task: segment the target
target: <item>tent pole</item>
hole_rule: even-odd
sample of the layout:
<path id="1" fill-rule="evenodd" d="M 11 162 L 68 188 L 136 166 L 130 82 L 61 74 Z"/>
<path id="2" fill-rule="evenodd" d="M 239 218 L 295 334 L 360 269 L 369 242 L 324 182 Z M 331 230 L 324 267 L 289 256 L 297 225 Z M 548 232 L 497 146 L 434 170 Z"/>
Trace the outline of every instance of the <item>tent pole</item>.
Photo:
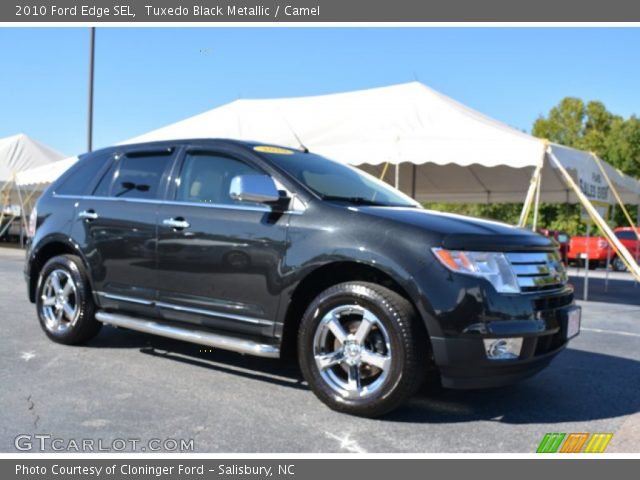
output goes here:
<path id="1" fill-rule="evenodd" d="M 640 280 L 640 267 L 633 257 L 620 241 L 603 219 L 599 213 L 584 194 L 566 169 L 555 155 L 549 147 L 547 151 L 550 159 L 561 173 L 567 185 L 571 187 L 581 203 L 583 205 L 593 221 L 598 227 L 600 231 L 605 238 L 611 245 L 621 260 L 625 264 L 636 280 Z"/>
<path id="2" fill-rule="evenodd" d="M 4 193 L 8 186 L 11 181 L 12 180 L 8 180 L 0 189 L 0 194 L 4 194 Z"/>
<path id="3" fill-rule="evenodd" d="M 605 284 L 604 291 L 608 293 L 609 272 L 610 268 L 611 254 L 611 248 L 609 244 L 607 246 L 607 254 L 605 272 Z M 616 206 L 614 203 L 611 207 L 610 219 L 610 223 L 614 221 L 615 215 L 615 210 Z"/>
<path id="4" fill-rule="evenodd" d="M 538 219 L 539 215 L 540 193 L 541 185 L 541 180 L 539 176 L 537 181 L 535 198 L 534 213 L 532 229 L 535 232 L 537 228 Z"/>
<path id="5" fill-rule="evenodd" d="M 2 237 L 6 230 L 7 231 L 10 227 L 11 223 L 12 223 L 16 216 L 14 213 L 10 218 L 6 225 L 0 230 L 0 238 Z M 8 215 L 7 217 L 9 217 Z"/>
<path id="6" fill-rule="evenodd" d="M 399 163 L 396 163 L 395 168 L 395 188 L 398 189 L 399 189 L 399 183 L 400 167 Z"/>
<path id="7" fill-rule="evenodd" d="M 411 195 L 414 200 L 416 199 L 416 180 L 417 166 L 416 164 L 412 164 L 412 193 Z"/>
<path id="8" fill-rule="evenodd" d="M 524 201 L 523 206 L 518 224 L 518 226 L 522 228 L 526 226 L 526 224 L 531 208 L 534 197 L 534 193 L 536 188 L 540 173 L 541 166 L 537 166 L 534 170 L 531 178 L 529 187 Z"/>
<path id="9" fill-rule="evenodd" d="M 22 198 L 22 192 L 19 185 L 16 181 L 16 186 L 18 190 L 19 197 L 22 205 L 21 206 L 22 216 L 24 223 L 25 233 L 28 229 L 28 219 L 25 213 L 27 212 L 27 208 L 29 204 L 38 191 L 33 190 L 27 194 Z M 33 208 L 29 209 L 29 214 L 31 213 L 32 209 Z"/>
<path id="10" fill-rule="evenodd" d="M 25 205 L 28 206 L 29 204 L 29 203 L 36 194 L 37 192 L 38 191 L 34 190 L 29 193 L 29 194 L 25 196 L 24 201 Z"/>
<path id="11" fill-rule="evenodd" d="M 7 181 L 4 186 L 0 189 L 0 193 L 2 196 L 2 201 L 0 213 L 0 227 L 2 226 L 2 222 L 5 216 L 5 210 L 8 206 L 10 198 L 11 186 L 15 181 L 15 174 L 13 174 L 10 180 Z M 2 233 L 5 231 L 3 229 Z"/>
<path id="12" fill-rule="evenodd" d="M 640 232 L 634 227 L 634 223 L 626 207 L 607 173 L 598 156 L 594 152 L 590 152 L 595 162 L 598 166 L 614 196 L 621 208 L 631 228 L 637 239 L 634 257 L 635 262 L 638 263 L 639 259 L 640 237 Z M 638 279 L 635 280 L 634 286 L 638 286 Z"/>
<path id="13" fill-rule="evenodd" d="M 385 162 L 385 164 L 383 168 L 382 172 L 380 176 L 380 180 L 384 180 L 387 171 L 389 166 L 389 162 Z"/>
<path id="14" fill-rule="evenodd" d="M 18 195 L 20 206 L 20 211 L 21 215 L 20 216 L 21 220 L 20 237 L 20 245 L 22 249 L 24 247 L 23 242 L 23 232 L 27 232 L 27 226 L 25 216 L 26 212 L 21 191 L 20 186 L 16 181 L 16 187 Z"/>
<path id="15" fill-rule="evenodd" d="M 589 275 L 588 277 L 590 267 L 589 262 L 590 264 L 589 254 L 590 254 L 589 250 L 590 230 L 591 222 L 587 222 L 586 228 L 585 259 L 584 277 L 583 292 L 583 300 L 588 302 L 588 291 Z"/>
<path id="16" fill-rule="evenodd" d="M 600 160 L 594 152 L 591 152 L 592 157 L 599 168 L 605 179 L 614 196 L 621 208 L 632 230 L 636 235 L 637 238 L 640 242 L 640 232 L 634 229 L 634 223 L 618 192 L 617 191 Z"/>

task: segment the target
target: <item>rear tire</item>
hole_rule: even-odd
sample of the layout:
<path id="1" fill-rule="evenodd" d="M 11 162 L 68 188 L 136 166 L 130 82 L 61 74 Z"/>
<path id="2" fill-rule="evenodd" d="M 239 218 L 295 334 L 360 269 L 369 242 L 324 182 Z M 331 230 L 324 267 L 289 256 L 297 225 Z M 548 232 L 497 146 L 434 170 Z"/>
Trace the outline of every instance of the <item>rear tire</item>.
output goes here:
<path id="1" fill-rule="evenodd" d="M 87 274 L 81 259 L 74 255 L 60 255 L 49 260 L 42 269 L 39 276 L 36 294 L 36 307 L 41 326 L 47 336 L 55 342 L 69 345 L 83 343 L 94 337 L 103 325 L 94 318 L 96 308 L 92 297 L 91 290 Z"/>
<path id="2" fill-rule="evenodd" d="M 425 329 L 410 302 L 395 292 L 376 284 L 360 282 L 348 282 L 334 285 L 317 296 L 307 309 L 302 319 L 298 337 L 298 356 L 303 375 L 318 398 L 332 409 L 342 412 L 365 417 L 377 417 L 389 412 L 408 400 L 419 388 L 425 378 L 428 361 L 429 344 Z"/>
<path id="3" fill-rule="evenodd" d="M 623 272 L 627 271 L 627 267 L 621 259 L 617 256 L 615 256 L 611 262 L 612 268 L 614 271 Z"/>

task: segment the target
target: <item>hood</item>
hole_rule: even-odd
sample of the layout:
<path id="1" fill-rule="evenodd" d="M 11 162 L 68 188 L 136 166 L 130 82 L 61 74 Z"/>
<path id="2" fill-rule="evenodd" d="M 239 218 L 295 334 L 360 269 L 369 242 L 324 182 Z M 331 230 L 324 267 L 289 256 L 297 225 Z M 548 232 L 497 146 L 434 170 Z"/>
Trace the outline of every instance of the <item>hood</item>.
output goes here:
<path id="1" fill-rule="evenodd" d="M 555 244 L 548 238 L 524 229 L 499 222 L 418 208 L 376 207 L 365 206 L 357 208 L 360 212 L 373 216 L 418 227 L 428 233 L 441 237 L 440 246 L 450 249 L 506 251 L 527 250 L 549 250 L 555 248 Z"/>

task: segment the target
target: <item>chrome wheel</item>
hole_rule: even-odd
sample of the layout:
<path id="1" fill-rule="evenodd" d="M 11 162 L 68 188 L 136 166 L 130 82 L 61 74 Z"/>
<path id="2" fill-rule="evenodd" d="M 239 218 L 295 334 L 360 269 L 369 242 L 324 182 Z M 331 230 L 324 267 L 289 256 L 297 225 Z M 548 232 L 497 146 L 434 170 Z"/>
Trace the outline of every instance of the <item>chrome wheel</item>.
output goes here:
<path id="1" fill-rule="evenodd" d="M 76 323 L 79 315 L 79 311 L 77 287 L 69 273 L 61 269 L 57 269 L 50 272 L 46 279 L 42 289 L 41 304 L 41 312 L 45 327 L 51 332 L 59 334 L 65 332 Z"/>
<path id="2" fill-rule="evenodd" d="M 378 317 L 369 310 L 356 304 L 336 307 L 324 315 L 315 332 L 313 344 L 314 360 L 322 378 L 330 388 L 344 398 L 353 399 L 363 398 L 373 395 L 381 388 L 389 374 L 392 361 L 392 353 L 388 332 Z"/>

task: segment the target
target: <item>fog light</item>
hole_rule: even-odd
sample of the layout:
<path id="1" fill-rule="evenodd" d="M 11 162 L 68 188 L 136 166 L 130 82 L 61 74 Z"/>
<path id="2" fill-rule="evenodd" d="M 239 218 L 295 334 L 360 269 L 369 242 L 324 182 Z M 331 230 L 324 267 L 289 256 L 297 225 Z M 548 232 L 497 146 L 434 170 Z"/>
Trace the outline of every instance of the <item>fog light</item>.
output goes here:
<path id="1" fill-rule="evenodd" d="M 518 337 L 516 338 L 488 339 L 483 339 L 486 355 L 489 360 L 509 360 L 516 359 L 519 357 L 522 346 L 523 337 Z"/>

